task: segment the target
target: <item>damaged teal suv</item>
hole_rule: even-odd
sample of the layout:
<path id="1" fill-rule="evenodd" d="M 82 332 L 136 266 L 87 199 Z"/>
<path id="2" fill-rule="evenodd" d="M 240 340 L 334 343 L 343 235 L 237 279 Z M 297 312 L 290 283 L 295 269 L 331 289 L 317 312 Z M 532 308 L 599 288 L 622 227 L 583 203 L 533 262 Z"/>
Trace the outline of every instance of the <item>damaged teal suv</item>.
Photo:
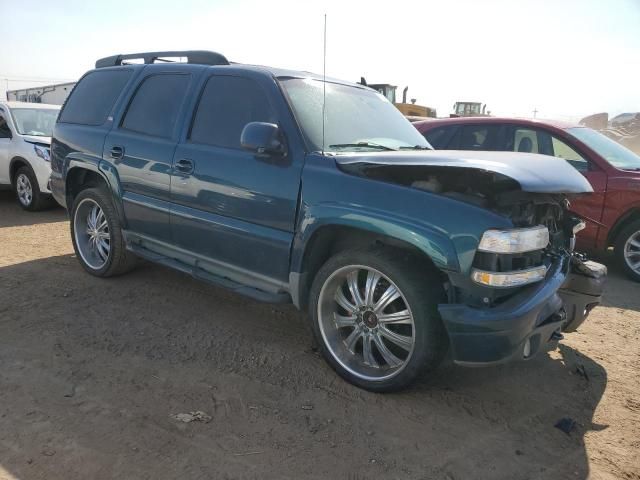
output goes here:
<path id="1" fill-rule="evenodd" d="M 449 350 L 454 362 L 465 365 L 488 365 L 515 359 L 527 360 L 582 322 L 590 310 L 600 302 L 606 269 L 572 252 L 576 233 L 585 223 L 570 211 L 570 199 L 593 191 L 587 181 L 562 159 L 523 153 L 435 151 L 389 101 L 368 87 L 306 73 L 232 63 L 216 52 L 193 51 L 145 53 L 104 58 L 78 82 L 62 110 L 54 129 L 51 155 L 53 196 L 69 210 L 72 241 L 80 264 L 90 274 L 103 278 L 127 272 L 139 256 L 265 302 L 291 302 L 308 313 L 313 333 L 325 360 L 346 380 L 374 392 L 404 388 L 421 373 L 438 365 Z"/>

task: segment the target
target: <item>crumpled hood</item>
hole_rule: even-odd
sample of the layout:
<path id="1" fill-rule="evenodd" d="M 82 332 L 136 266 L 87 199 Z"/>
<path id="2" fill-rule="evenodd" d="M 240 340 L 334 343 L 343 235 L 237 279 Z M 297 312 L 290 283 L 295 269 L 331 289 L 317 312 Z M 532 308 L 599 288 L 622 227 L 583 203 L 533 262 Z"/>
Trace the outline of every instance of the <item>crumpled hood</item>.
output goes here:
<path id="1" fill-rule="evenodd" d="M 479 170 L 499 173 L 516 181 L 524 192 L 541 193 L 584 193 L 593 192 L 591 185 L 580 173 L 564 160 L 556 157 L 529 153 L 507 152 L 463 151 L 430 150 L 428 151 L 369 152 L 334 155 L 335 161 L 340 165 L 368 164 L 373 165 L 395 165 L 444 167 Z"/>
<path id="2" fill-rule="evenodd" d="M 50 145 L 51 143 L 51 137 L 42 136 L 22 135 L 21 138 L 25 141 L 29 143 L 41 144 Z"/>

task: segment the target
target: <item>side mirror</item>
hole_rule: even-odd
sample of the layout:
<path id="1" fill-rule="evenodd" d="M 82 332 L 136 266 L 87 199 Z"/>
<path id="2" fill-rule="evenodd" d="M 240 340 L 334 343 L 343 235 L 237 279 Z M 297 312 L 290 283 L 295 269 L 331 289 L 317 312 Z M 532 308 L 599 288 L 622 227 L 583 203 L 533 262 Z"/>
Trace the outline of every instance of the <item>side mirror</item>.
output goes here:
<path id="1" fill-rule="evenodd" d="M 263 122 L 251 122 L 246 125 L 242 131 L 240 142 L 242 148 L 260 155 L 285 155 L 285 148 L 282 142 L 279 126 L 275 124 Z"/>

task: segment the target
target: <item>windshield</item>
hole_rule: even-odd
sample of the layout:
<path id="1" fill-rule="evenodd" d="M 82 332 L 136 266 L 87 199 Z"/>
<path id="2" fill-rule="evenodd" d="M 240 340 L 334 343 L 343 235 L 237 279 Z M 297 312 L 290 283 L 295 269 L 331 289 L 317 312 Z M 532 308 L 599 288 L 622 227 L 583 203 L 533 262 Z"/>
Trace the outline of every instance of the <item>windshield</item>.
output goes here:
<path id="1" fill-rule="evenodd" d="M 380 94 L 369 89 L 333 83 L 325 82 L 326 88 L 325 121 L 325 134 L 324 149 L 330 151 L 382 151 L 414 148 L 419 149 L 431 148 L 427 141 L 395 107 Z M 323 150 L 323 128 L 322 121 L 323 99 L 323 81 L 309 79 L 285 79 L 281 82 L 304 134 L 314 150 Z"/>
<path id="2" fill-rule="evenodd" d="M 49 137 L 52 135 L 53 128 L 59 111 L 58 109 L 19 108 L 13 108 L 12 114 L 17 131 L 22 135 L 27 135 Z"/>
<path id="3" fill-rule="evenodd" d="M 571 128 L 567 130 L 571 134 L 584 143 L 617 168 L 629 170 L 640 170 L 640 157 L 625 147 L 604 135 L 589 128 L 580 128 Z"/>
<path id="4" fill-rule="evenodd" d="M 480 103 L 458 103 L 457 106 L 456 113 L 459 115 L 471 115 L 480 114 Z"/>

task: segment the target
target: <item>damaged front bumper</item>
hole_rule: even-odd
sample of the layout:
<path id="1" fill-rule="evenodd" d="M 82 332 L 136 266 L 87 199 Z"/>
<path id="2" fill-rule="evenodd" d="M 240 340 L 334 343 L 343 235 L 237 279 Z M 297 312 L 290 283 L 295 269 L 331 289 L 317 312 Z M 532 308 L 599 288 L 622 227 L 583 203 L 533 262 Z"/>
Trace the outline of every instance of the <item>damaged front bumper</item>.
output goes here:
<path id="1" fill-rule="evenodd" d="M 600 303 L 607 270 L 603 265 L 593 262 L 584 262 L 575 256 L 561 258 L 551 265 L 543 282 L 525 289 L 497 306 L 483 308 L 460 304 L 441 304 L 438 308 L 450 339 L 454 362 L 461 365 L 480 366 L 502 363 L 511 360 L 531 358 L 548 343 L 561 337 L 560 331 L 574 331 L 584 320 L 591 309 Z"/>
<path id="2" fill-rule="evenodd" d="M 589 261 L 583 261 L 573 256 L 570 272 L 565 282 L 558 293 L 563 300 L 566 314 L 566 322 L 563 327 L 563 332 L 574 332 L 584 321 L 592 309 L 601 303 L 604 286 L 607 275 L 607 267 L 597 262 Z"/>

